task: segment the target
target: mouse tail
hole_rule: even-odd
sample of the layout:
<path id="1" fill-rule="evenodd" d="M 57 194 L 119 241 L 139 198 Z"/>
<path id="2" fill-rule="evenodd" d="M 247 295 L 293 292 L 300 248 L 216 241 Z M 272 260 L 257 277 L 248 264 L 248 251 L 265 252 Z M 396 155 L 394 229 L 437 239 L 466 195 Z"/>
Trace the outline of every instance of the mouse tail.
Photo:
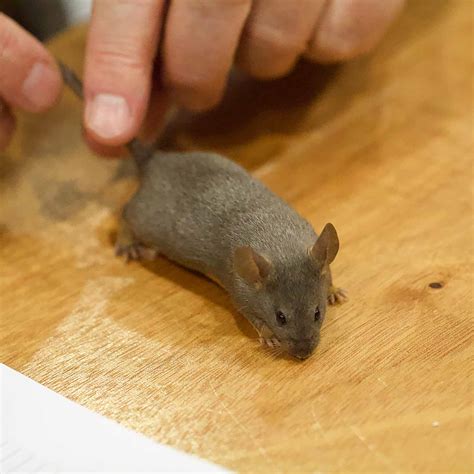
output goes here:
<path id="1" fill-rule="evenodd" d="M 77 97 L 83 100 L 83 86 L 82 82 L 72 69 L 71 69 L 62 62 L 58 60 L 58 66 L 59 66 L 64 83 L 72 90 Z"/>
<path id="2" fill-rule="evenodd" d="M 126 146 L 134 160 L 139 171 L 141 172 L 142 169 L 151 157 L 153 154 L 153 148 L 144 144 L 138 139 L 134 138 L 129 142 Z"/>
<path id="3" fill-rule="evenodd" d="M 152 147 L 148 147 L 135 137 L 130 142 L 126 144 L 126 147 L 134 159 L 138 169 L 141 170 L 145 164 L 153 154 L 153 150 Z M 57 61 L 64 83 L 73 91 L 76 96 L 82 100 L 84 99 L 83 90 L 83 84 L 75 72 L 61 61 Z"/>

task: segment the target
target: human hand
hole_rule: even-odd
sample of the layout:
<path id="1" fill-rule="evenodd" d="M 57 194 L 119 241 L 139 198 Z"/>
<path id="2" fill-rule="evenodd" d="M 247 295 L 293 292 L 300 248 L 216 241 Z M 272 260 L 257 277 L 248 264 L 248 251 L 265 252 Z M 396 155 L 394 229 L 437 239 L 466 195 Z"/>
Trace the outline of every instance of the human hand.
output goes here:
<path id="1" fill-rule="evenodd" d="M 166 26 L 162 36 L 161 79 L 170 96 L 180 105 L 193 110 L 204 110 L 216 104 L 221 98 L 233 62 L 256 78 L 274 78 L 287 74 L 300 56 L 319 62 L 341 61 L 365 53 L 373 48 L 403 5 L 404 0 L 387 0 L 383 3 L 376 0 L 300 0 L 296 3 L 283 0 L 172 0 L 167 13 L 164 8 L 165 0 L 96 0 L 90 26 L 85 69 L 85 129 L 92 148 L 105 150 L 97 145 L 115 146 L 124 144 L 137 134 L 149 108 L 155 124 L 166 106 L 163 91 L 151 95 L 154 63 L 162 24 Z M 61 82 L 55 61 L 40 43 L 6 16 L 0 14 L 0 149 L 7 144 L 14 128 L 14 119 L 10 111 L 11 106 L 34 112 L 43 111 L 54 104 L 60 94 Z"/>
<path id="2" fill-rule="evenodd" d="M 52 106 L 59 99 L 62 81 L 57 67 L 53 58 L 40 42 L 5 15 L 0 12 L 0 150 L 6 147 L 10 140 L 15 128 L 15 121 L 10 108 L 14 107 L 31 112 L 42 112 Z"/>
<path id="3" fill-rule="evenodd" d="M 404 0 L 253 0 L 172 0 L 166 13 L 164 0 L 96 0 L 90 26 L 85 69 L 85 127 L 91 141 L 105 145 L 122 145 L 137 134 L 147 111 L 151 95 L 153 68 L 161 30 L 162 34 L 160 79 L 173 100 L 178 104 L 192 110 L 205 110 L 218 103 L 225 87 L 229 71 L 234 62 L 256 78 L 274 78 L 287 74 L 302 55 L 316 62 L 330 62 L 350 59 L 369 51 L 374 47 L 403 6 Z M 163 93 L 155 97 L 163 110 Z"/>

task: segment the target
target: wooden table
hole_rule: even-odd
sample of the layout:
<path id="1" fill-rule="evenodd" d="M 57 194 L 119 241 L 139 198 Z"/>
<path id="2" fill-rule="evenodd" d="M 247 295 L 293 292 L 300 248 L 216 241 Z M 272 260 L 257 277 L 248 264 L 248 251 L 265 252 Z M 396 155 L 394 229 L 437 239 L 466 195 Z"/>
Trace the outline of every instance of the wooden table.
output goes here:
<path id="1" fill-rule="evenodd" d="M 112 245 L 117 213 L 135 185 L 131 161 L 103 160 L 92 155 L 82 141 L 80 128 L 81 104 L 68 92 L 56 108 L 42 117 L 22 116 L 14 143 L 0 160 L 1 361 L 71 399 L 152 438 L 243 472 L 459 472 L 472 470 L 472 256 L 472 1 L 414 0 L 374 56 L 339 67 L 300 66 L 291 77 L 271 83 L 242 82 L 231 89 L 221 108 L 204 116 L 179 120 L 167 143 L 175 149 L 213 149 L 244 165 L 310 220 L 319 231 L 328 220 L 338 228 L 343 247 L 334 265 L 335 280 L 350 292 L 350 302 L 330 310 L 318 352 L 304 363 L 278 358 L 260 346 L 252 329 L 233 309 L 226 295 L 215 284 L 161 259 L 153 264 L 126 264 L 114 257 Z M 51 49 L 78 70 L 83 62 L 84 28 L 67 32 L 51 43 Z"/>

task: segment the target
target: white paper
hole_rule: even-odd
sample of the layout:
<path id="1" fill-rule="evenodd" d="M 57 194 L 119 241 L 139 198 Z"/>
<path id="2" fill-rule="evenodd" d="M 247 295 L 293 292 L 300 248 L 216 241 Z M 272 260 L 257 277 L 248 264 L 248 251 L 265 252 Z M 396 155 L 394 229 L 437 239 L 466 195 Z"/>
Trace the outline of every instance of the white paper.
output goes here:
<path id="1" fill-rule="evenodd" d="M 0 363 L 1 425 L 0 450 L 0 472 L 69 472 L 73 471 L 120 472 L 146 471 L 151 472 L 229 472 L 220 467 L 153 441 L 75 403 L 6 366 Z"/>

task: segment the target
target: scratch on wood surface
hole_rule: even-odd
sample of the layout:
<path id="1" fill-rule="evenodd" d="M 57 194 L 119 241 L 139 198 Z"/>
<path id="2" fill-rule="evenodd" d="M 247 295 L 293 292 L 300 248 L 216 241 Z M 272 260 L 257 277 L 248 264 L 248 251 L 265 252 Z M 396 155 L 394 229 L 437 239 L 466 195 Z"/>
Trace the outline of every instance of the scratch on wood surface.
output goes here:
<path id="1" fill-rule="evenodd" d="M 355 435 L 368 449 L 370 451 L 384 463 L 388 467 L 396 473 L 400 472 L 386 456 L 378 450 L 374 444 L 368 442 L 366 438 L 359 430 L 356 426 L 347 424 L 351 430 Z"/>
<path id="2" fill-rule="evenodd" d="M 314 403 L 312 403 L 311 406 L 311 411 L 314 422 L 313 426 L 315 426 L 317 431 L 320 435 L 323 440 L 323 441 L 327 446 L 331 446 L 331 444 L 327 438 L 326 434 L 322 426 L 318 420 L 317 419 L 314 407 Z M 338 468 L 341 469 L 343 462 L 343 457 L 339 456 L 336 461 Z"/>
<path id="3" fill-rule="evenodd" d="M 368 442 L 367 438 L 363 434 L 358 428 L 358 427 L 349 423 L 348 422 L 337 407 L 334 406 L 333 408 L 336 413 L 338 417 L 352 432 L 367 449 L 385 465 L 393 472 L 398 473 L 400 472 L 398 468 L 394 465 L 390 459 L 381 452 L 377 448 L 374 444 Z M 329 403 L 326 405 L 331 406 Z"/>
<path id="4" fill-rule="evenodd" d="M 324 430 L 321 425 L 319 421 L 317 419 L 316 414 L 314 408 L 314 404 L 311 404 L 311 411 L 313 418 L 314 422 L 314 426 L 316 426 L 318 432 L 326 444 L 330 444 L 329 443 L 326 437 Z"/>
<path id="5" fill-rule="evenodd" d="M 266 461 L 274 466 L 276 466 L 272 460 L 269 456 L 264 447 L 261 446 L 254 436 L 236 417 L 228 407 L 219 396 L 212 382 L 209 379 L 209 384 L 218 402 L 219 402 L 226 412 L 244 434 L 250 438 L 259 452 Z"/>

